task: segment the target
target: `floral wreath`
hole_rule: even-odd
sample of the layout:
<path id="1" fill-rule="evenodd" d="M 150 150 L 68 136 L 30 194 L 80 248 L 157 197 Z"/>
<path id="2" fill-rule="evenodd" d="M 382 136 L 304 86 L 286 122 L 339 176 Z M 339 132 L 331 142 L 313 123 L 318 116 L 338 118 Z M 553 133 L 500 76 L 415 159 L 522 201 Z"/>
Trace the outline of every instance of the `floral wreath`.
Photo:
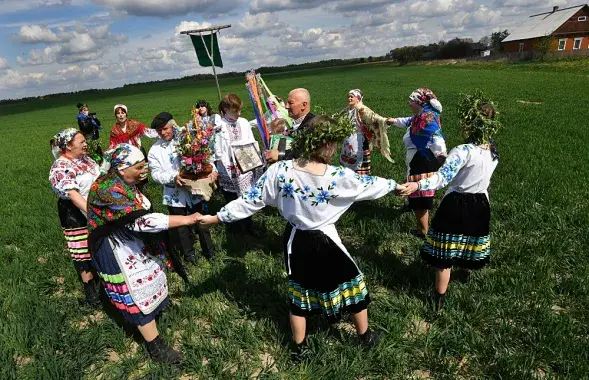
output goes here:
<path id="1" fill-rule="evenodd" d="M 501 127 L 501 123 L 498 119 L 499 114 L 494 103 L 480 90 L 476 90 L 473 95 L 463 94 L 458 106 L 462 132 L 468 141 L 477 145 L 491 143 L 493 137 Z M 491 115 L 487 114 L 491 111 Z"/>
<path id="2" fill-rule="evenodd" d="M 310 126 L 304 128 L 300 128 L 290 134 L 294 138 L 292 150 L 301 158 L 310 158 L 318 149 L 322 147 L 328 142 L 341 142 L 351 135 L 354 131 L 354 127 L 349 118 L 345 115 L 336 115 L 332 117 L 320 115 L 312 119 Z"/>

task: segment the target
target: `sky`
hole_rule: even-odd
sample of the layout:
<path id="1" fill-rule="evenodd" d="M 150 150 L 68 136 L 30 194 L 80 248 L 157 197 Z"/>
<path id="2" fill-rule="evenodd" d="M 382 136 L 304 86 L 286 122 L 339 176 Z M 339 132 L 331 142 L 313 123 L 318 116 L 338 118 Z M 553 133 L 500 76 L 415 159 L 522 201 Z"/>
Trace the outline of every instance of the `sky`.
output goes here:
<path id="1" fill-rule="evenodd" d="M 96 88 L 115 88 L 125 84 L 180 77 L 202 73 L 211 73 L 211 69 L 199 67 L 189 36 L 178 34 L 184 30 L 227 24 L 233 27 L 221 31 L 219 43 L 224 65 L 218 72 L 242 71 L 263 66 L 275 66 L 337 58 L 381 56 L 397 47 L 430 43 L 457 37 L 479 39 L 496 31 L 514 28 L 529 15 L 550 11 L 555 4 L 562 8 L 582 4 L 568 0 L 552 0 L 549 4 L 542 0 L 228 0 L 0 0 L 0 99 L 11 99 Z"/>

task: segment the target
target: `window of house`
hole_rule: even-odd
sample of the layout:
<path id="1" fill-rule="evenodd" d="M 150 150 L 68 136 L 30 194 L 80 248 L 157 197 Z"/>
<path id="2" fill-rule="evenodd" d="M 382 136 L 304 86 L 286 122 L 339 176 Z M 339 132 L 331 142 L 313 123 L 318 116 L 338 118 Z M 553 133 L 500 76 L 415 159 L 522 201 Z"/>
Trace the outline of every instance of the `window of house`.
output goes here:
<path id="1" fill-rule="evenodd" d="M 560 39 L 558 45 L 558 50 L 560 51 L 565 50 L 566 43 L 567 39 Z"/>
<path id="2" fill-rule="evenodd" d="M 523 52 L 524 50 L 524 43 L 519 43 L 519 52 Z"/>
<path id="3" fill-rule="evenodd" d="M 579 16 L 578 19 L 578 21 L 585 21 L 587 20 L 587 16 Z"/>
<path id="4" fill-rule="evenodd" d="M 574 41 L 573 50 L 577 50 L 581 48 L 582 38 L 583 40 L 582 36 L 581 38 L 575 38 Z"/>

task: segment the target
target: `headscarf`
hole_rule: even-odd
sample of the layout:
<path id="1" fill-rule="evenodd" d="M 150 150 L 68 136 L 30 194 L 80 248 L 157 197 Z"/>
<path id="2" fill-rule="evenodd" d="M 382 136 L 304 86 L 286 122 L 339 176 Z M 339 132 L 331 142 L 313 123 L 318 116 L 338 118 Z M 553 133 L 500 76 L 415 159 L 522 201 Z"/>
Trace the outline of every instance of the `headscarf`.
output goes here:
<path id="1" fill-rule="evenodd" d="M 114 110 L 113 110 L 116 116 L 116 112 L 117 108 L 122 108 L 125 112 L 126 113 L 128 114 L 127 107 L 123 104 L 117 104 L 114 106 Z"/>
<path id="2" fill-rule="evenodd" d="M 110 141 L 112 145 L 117 145 L 131 142 L 135 136 L 141 137 L 145 133 L 146 125 L 134 120 L 127 119 L 126 124 L 126 128 L 123 132 L 122 126 L 117 122 L 114 123 L 110 133 Z"/>
<path id="3" fill-rule="evenodd" d="M 348 95 L 352 95 L 357 98 L 361 103 L 363 99 L 363 94 L 361 90 L 359 89 L 353 89 L 349 91 Z"/>
<path id="4" fill-rule="evenodd" d="M 110 169 L 119 170 L 123 170 L 145 160 L 145 156 L 140 149 L 130 144 L 124 143 L 118 145 L 113 149 L 105 152 L 105 158 L 101 168 L 101 172 L 105 173 L 110 171 Z"/>
<path id="5" fill-rule="evenodd" d="M 432 91 L 426 88 L 421 88 L 416 90 L 409 96 L 409 100 L 422 106 L 418 113 L 412 117 L 410 124 L 410 139 L 416 147 L 419 152 L 423 153 L 427 148 L 427 144 L 432 140 L 434 135 L 441 134 L 441 127 L 440 114 L 442 111 L 442 106 Z"/>
<path id="6" fill-rule="evenodd" d="M 410 94 L 409 99 L 410 101 L 418 104 L 423 107 L 429 104 L 433 109 L 439 113 L 441 113 L 443 108 L 441 104 L 435 95 L 430 89 L 426 88 L 419 88 Z"/>
<path id="7" fill-rule="evenodd" d="M 77 107 L 79 112 L 81 113 L 83 108 L 87 108 L 88 110 L 88 105 L 84 103 L 77 103 L 76 107 Z"/>
<path id="8" fill-rule="evenodd" d="M 78 133 L 81 133 L 77 129 L 73 128 L 67 128 L 62 130 L 55 135 L 50 141 L 51 150 L 53 155 L 55 159 L 59 158 L 69 142 L 71 142 Z"/>

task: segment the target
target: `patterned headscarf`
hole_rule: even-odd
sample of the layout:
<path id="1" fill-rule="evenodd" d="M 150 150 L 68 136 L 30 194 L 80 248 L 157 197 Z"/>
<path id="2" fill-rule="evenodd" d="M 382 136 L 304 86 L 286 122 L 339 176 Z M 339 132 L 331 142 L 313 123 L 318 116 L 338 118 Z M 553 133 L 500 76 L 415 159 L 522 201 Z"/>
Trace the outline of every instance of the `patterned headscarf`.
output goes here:
<path id="1" fill-rule="evenodd" d="M 114 110 L 113 110 L 116 115 L 116 112 L 117 108 L 122 108 L 125 112 L 126 113 L 128 114 L 127 107 L 123 104 L 117 104 L 114 106 Z"/>
<path id="2" fill-rule="evenodd" d="M 362 101 L 363 99 L 363 94 L 361 90 L 359 89 L 353 89 L 349 91 L 348 95 L 352 95 L 357 98 L 358 98 L 359 101 Z"/>
<path id="3" fill-rule="evenodd" d="M 418 104 L 423 107 L 429 104 L 436 112 L 441 113 L 443 108 L 441 104 L 435 95 L 430 89 L 426 88 L 419 88 L 410 94 L 409 99 L 412 102 Z"/>
<path id="4" fill-rule="evenodd" d="M 55 135 L 50 141 L 53 156 L 57 159 L 62 154 L 62 150 L 66 148 L 67 144 L 73 140 L 77 133 L 81 133 L 77 129 L 73 128 L 68 128 L 63 130 L 62 130 Z"/>

